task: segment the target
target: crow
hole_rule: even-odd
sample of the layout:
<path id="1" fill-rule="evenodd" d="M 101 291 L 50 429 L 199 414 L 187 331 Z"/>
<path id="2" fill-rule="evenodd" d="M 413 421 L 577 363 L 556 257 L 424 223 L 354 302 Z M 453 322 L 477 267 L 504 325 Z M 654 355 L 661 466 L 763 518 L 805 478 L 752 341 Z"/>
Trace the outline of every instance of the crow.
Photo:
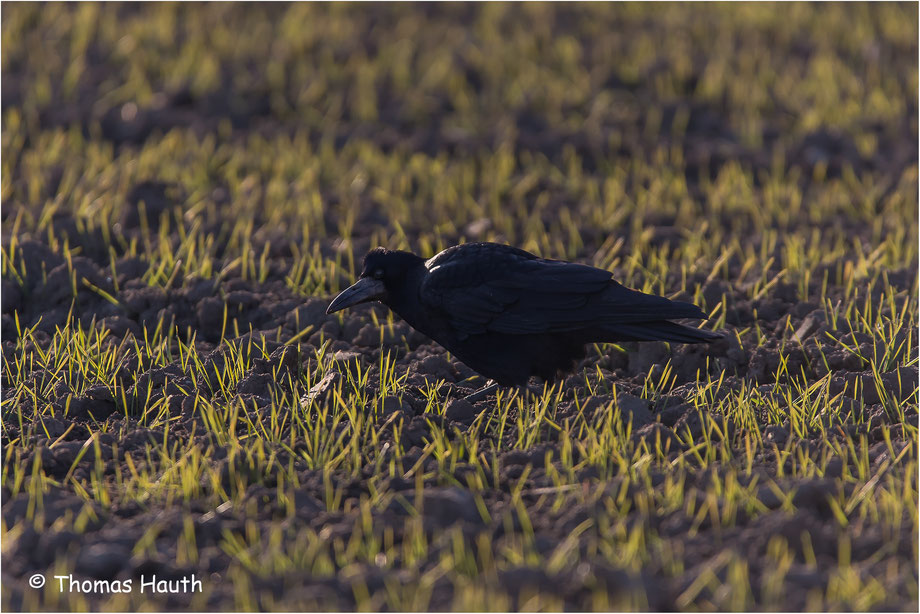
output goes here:
<path id="1" fill-rule="evenodd" d="M 427 260 L 412 253 L 376 248 L 366 254 L 359 280 L 336 296 L 327 309 L 327 315 L 363 302 L 376 300 L 385 304 L 415 329 L 436 341 L 466 365 L 495 383 L 466 398 L 476 401 L 499 386 L 525 386 L 532 375 L 551 381 L 574 367 L 575 362 L 585 357 L 586 345 L 594 342 L 663 341 L 686 343 L 712 342 L 722 335 L 669 321 L 682 318 L 706 319 L 699 306 L 629 289 L 613 280 L 609 271 L 577 263 L 546 259 L 508 245 L 483 242 L 452 246 Z"/>

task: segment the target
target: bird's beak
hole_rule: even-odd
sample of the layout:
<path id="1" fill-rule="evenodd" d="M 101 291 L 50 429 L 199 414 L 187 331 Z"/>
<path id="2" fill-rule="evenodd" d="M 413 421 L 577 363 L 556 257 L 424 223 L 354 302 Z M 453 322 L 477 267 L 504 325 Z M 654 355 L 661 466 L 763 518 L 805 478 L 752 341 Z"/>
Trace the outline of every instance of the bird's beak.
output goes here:
<path id="1" fill-rule="evenodd" d="M 382 281 L 371 278 L 361 278 L 354 284 L 343 291 L 331 302 L 326 311 L 327 315 L 355 305 L 361 303 L 374 300 L 378 300 L 386 295 L 386 290 Z"/>

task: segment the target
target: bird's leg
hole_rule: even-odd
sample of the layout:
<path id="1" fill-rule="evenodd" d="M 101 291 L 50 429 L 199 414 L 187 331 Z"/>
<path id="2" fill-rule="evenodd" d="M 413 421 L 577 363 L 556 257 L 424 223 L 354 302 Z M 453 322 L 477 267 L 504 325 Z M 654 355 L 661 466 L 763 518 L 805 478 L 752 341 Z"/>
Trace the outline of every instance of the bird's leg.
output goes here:
<path id="1" fill-rule="evenodd" d="M 489 379 L 484 387 L 463 398 L 470 403 L 475 403 L 485 398 L 502 387 L 493 380 Z M 516 390 L 523 399 L 529 393 L 538 399 L 543 393 L 543 389 L 537 386 L 532 386 L 528 384 L 513 386 L 510 390 Z"/>
<path id="2" fill-rule="evenodd" d="M 477 402 L 485 398 L 490 394 L 496 391 L 500 387 L 499 384 L 490 379 L 483 388 L 465 397 L 464 400 L 472 404 Z"/>

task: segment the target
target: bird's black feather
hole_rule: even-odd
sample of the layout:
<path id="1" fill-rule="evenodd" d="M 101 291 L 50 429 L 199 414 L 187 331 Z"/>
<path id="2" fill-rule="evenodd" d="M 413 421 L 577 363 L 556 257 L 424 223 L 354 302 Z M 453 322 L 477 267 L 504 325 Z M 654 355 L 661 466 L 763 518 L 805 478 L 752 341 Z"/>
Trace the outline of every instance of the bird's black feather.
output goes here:
<path id="1" fill-rule="evenodd" d="M 681 318 L 705 318 L 703 312 L 693 305 L 631 290 L 612 280 L 610 272 L 585 265 L 538 258 L 514 248 L 490 249 L 490 244 L 470 244 L 469 253 L 460 246 L 443 252 L 426 263 L 428 271 L 419 292 L 420 299 L 428 308 L 441 310 L 461 334 L 470 335 L 492 332 L 514 334 L 569 332 L 590 327 L 607 328 L 615 325 Z"/>
<path id="2" fill-rule="evenodd" d="M 490 243 L 471 243 L 448 248 L 427 261 L 408 253 L 375 249 L 366 256 L 362 277 L 381 279 L 387 291 L 381 299 L 416 329 L 434 339 L 476 371 L 505 385 L 525 383 L 532 374 L 550 379 L 584 356 L 585 345 L 592 342 L 638 341 L 655 340 L 688 343 L 710 342 L 721 335 L 669 321 L 684 318 L 705 319 L 705 315 L 697 306 L 631 290 L 614 281 L 609 271 L 581 264 L 544 259 L 514 247 Z"/>

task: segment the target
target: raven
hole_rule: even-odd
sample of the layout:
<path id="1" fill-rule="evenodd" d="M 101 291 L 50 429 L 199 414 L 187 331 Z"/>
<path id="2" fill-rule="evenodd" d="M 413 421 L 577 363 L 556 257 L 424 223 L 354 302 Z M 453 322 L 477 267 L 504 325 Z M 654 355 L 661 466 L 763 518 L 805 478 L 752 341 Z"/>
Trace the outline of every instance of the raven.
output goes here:
<path id="1" fill-rule="evenodd" d="M 668 321 L 680 318 L 707 318 L 698 306 L 628 289 L 612 279 L 611 272 L 581 264 L 541 258 L 511 246 L 486 242 L 461 244 L 447 249 L 427 260 L 408 252 L 376 248 L 367 253 L 359 280 L 334 298 L 327 309 L 327 315 L 362 302 L 377 300 L 387 305 L 415 329 L 434 339 L 476 372 L 504 386 L 525 386 L 532 375 L 552 380 L 561 372 L 570 371 L 576 361 L 585 356 L 585 345 L 593 342 L 666 341 L 685 343 L 711 342 L 722 335 Z"/>

